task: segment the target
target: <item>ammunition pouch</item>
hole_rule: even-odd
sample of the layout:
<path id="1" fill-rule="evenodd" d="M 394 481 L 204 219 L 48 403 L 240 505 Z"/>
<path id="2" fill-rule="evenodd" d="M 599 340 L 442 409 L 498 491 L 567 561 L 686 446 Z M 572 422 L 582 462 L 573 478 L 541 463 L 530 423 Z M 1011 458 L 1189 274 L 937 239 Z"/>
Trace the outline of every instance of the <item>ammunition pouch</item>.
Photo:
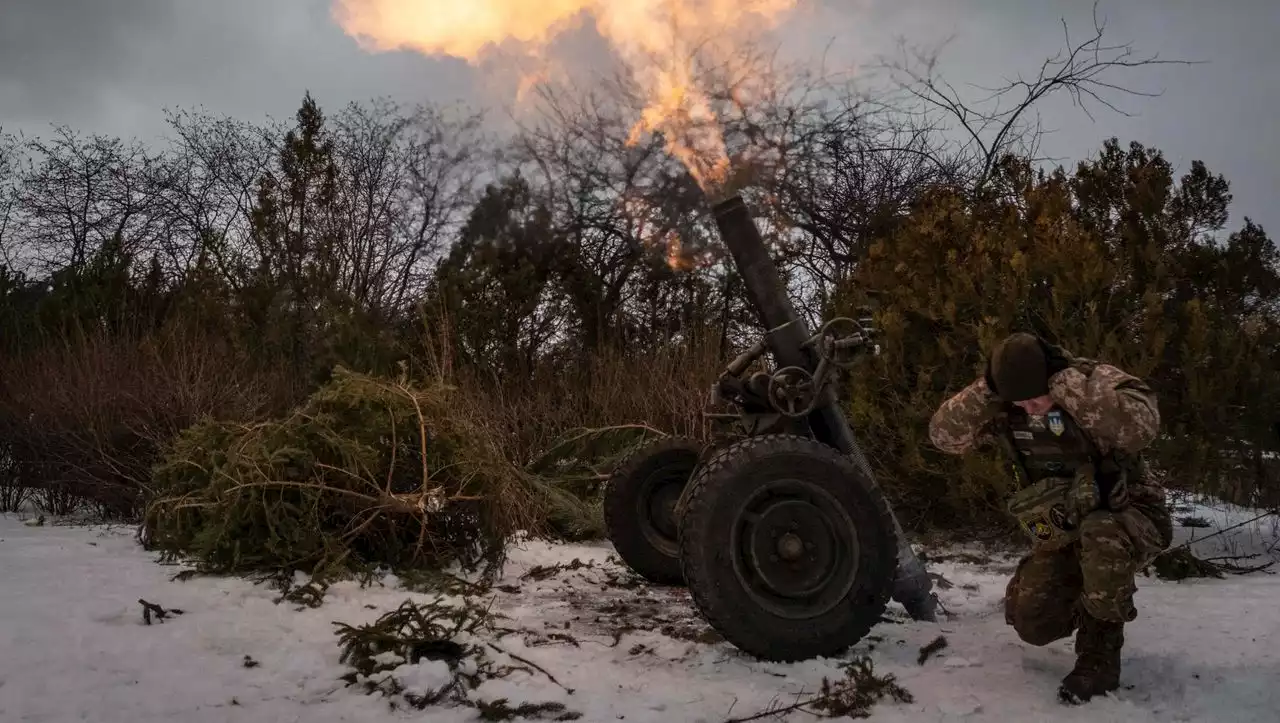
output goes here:
<path id="1" fill-rule="evenodd" d="M 1079 536 L 1078 523 L 1072 519 L 1072 491 L 1075 486 L 1073 477 L 1048 477 L 1013 494 L 1008 503 L 1008 510 L 1018 521 L 1023 530 L 1028 534 L 1036 551 L 1047 551 L 1059 549 L 1075 542 Z"/>
<path id="2" fill-rule="evenodd" d="M 1079 526 L 1084 517 L 1103 506 L 1104 501 L 1092 465 L 1084 465 L 1071 477 L 1048 477 L 1014 494 L 1008 503 L 1008 509 L 1029 536 L 1035 549 L 1047 551 L 1056 550 L 1076 542 L 1079 538 Z"/>

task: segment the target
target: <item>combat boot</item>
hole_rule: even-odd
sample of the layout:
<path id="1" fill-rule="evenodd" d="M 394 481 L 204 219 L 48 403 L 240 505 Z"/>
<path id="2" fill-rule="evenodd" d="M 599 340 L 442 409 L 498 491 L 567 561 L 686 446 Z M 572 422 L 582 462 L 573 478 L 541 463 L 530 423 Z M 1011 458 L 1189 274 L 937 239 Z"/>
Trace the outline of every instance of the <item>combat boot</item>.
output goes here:
<path id="1" fill-rule="evenodd" d="M 1119 688 L 1121 650 L 1124 640 L 1124 623 L 1101 621 L 1080 610 L 1078 618 L 1079 622 L 1075 644 L 1077 659 L 1075 667 L 1063 680 L 1059 690 L 1059 696 L 1063 703 L 1076 704 L 1085 702 L 1096 696 L 1106 694 Z"/>

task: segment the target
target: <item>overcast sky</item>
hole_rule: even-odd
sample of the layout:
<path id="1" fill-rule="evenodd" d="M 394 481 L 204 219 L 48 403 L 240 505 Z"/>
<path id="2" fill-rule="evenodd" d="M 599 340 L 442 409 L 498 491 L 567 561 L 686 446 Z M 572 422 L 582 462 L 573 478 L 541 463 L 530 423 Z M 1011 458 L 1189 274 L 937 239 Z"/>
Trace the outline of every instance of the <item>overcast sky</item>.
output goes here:
<path id="1" fill-rule="evenodd" d="M 366 54 L 330 18 L 330 0 L 0 0 L 0 127 L 9 132 L 46 134 L 51 123 L 65 123 L 86 131 L 150 138 L 164 130 L 162 109 L 198 106 L 251 119 L 291 114 L 306 88 L 326 107 L 385 94 L 408 102 L 488 99 L 477 92 L 483 80 L 461 60 L 429 58 L 410 53 Z M 1236 228 L 1247 214 L 1274 231 L 1280 224 L 1280 149 L 1275 120 L 1280 108 L 1280 52 L 1275 34 L 1280 25 L 1280 0 L 1105 0 L 1101 5 L 1111 40 L 1133 43 L 1138 54 L 1158 52 L 1162 57 L 1208 61 L 1204 65 L 1151 68 L 1114 78 L 1134 88 L 1164 92 L 1160 98 L 1118 98 L 1132 119 L 1104 111 L 1094 121 L 1057 102 L 1045 124 L 1057 131 L 1047 141 L 1045 152 L 1072 160 L 1091 153 L 1110 135 L 1159 147 L 1180 170 L 1198 158 L 1230 180 L 1236 200 L 1230 225 Z M 1078 36 L 1089 29 L 1092 0 L 801 0 L 801 4 L 820 2 L 822 14 L 801 19 L 788 35 L 790 54 L 818 53 L 830 42 L 843 62 L 889 50 L 895 35 L 924 45 L 954 34 L 941 69 L 952 81 L 991 84 L 1016 71 L 1031 72 L 1061 45 L 1063 15 Z"/>

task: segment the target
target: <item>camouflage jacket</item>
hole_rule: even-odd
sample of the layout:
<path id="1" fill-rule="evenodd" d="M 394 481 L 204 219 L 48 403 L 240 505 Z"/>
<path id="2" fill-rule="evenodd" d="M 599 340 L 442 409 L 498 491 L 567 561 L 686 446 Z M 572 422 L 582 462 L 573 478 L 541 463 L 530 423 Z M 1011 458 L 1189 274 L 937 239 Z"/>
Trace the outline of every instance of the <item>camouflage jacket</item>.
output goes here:
<path id="1" fill-rule="evenodd" d="M 1112 365 L 1064 354 L 1068 365 L 1050 378 L 1050 394 L 1058 406 L 1069 414 L 1091 439 L 1103 455 L 1117 453 L 1136 456 L 1154 440 L 1159 431 L 1160 419 L 1155 393 L 1142 381 Z M 995 440 L 995 420 L 1004 413 L 1006 403 L 989 390 L 985 378 L 980 378 L 939 406 L 929 424 L 930 439 L 937 448 L 948 454 L 962 454 Z"/>

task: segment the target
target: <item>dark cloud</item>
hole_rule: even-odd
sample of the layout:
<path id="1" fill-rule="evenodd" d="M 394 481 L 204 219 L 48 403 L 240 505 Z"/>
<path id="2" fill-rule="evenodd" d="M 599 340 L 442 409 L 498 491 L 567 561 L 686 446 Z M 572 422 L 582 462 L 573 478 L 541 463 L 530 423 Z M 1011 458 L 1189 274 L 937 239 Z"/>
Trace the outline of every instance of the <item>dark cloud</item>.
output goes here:
<path id="1" fill-rule="evenodd" d="M 468 94 L 471 73 L 461 62 L 433 60 L 406 53 L 366 54 L 330 20 L 327 0 L 0 0 L 0 125 L 39 133 L 52 122 L 108 133 L 148 135 L 162 129 L 164 108 L 202 105 L 212 110 L 254 118 L 291 113 L 305 89 L 333 103 L 380 95 L 451 100 Z"/>
<path id="2" fill-rule="evenodd" d="M 106 11 L 107 3 L 59 0 L 4 0 L 0 5 L 0 85 L 6 94 L 0 97 L 0 112 L 7 118 L 36 118 L 45 115 L 64 115 L 78 111 L 91 113 L 103 103 L 104 85 L 112 80 L 114 72 L 126 66 L 135 42 L 172 24 L 175 14 L 169 0 L 134 0 L 113 4 L 111 11 Z"/>
<path id="3" fill-rule="evenodd" d="M 43 133 L 50 123 L 67 123 L 87 131 L 147 137 L 163 130 L 162 108 L 196 106 L 249 118 L 291 114 L 304 90 L 309 89 L 326 105 L 387 94 L 407 101 L 476 99 L 485 79 L 459 61 L 427 58 L 410 53 L 366 54 L 330 20 L 330 0 L 0 0 L 0 127 Z M 1199 158 L 1230 179 L 1235 194 L 1234 223 L 1245 213 L 1273 227 L 1280 224 L 1272 199 L 1280 190 L 1280 142 L 1272 127 L 1280 109 L 1280 54 L 1273 36 L 1280 23 L 1280 1 L 1234 0 L 1228 4 L 1186 0 L 1111 0 L 1101 5 L 1111 39 L 1133 42 L 1139 54 L 1156 51 L 1165 57 L 1210 61 L 1206 65 L 1154 68 L 1114 75 L 1114 79 L 1136 89 L 1164 92 L 1157 98 L 1113 96 L 1132 118 L 1101 109 L 1093 122 L 1060 97 L 1041 108 L 1049 134 L 1044 151 L 1070 160 L 1092 153 L 1111 135 L 1160 147 L 1180 169 Z M 1090 23 L 1093 0 L 807 0 L 806 13 L 788 35 L 791 54 L 814 55 L 825 50 L 833 63 L 850 63 L 890 49 L 897 34 L 925 44 L 955 35 L 943 58 L 943 71 L 956 82 L 989 84 L 1014 73 L 1031 71 L 1063 44 L 1061 17 L 1065 14 L 1078 38 Z"/>

